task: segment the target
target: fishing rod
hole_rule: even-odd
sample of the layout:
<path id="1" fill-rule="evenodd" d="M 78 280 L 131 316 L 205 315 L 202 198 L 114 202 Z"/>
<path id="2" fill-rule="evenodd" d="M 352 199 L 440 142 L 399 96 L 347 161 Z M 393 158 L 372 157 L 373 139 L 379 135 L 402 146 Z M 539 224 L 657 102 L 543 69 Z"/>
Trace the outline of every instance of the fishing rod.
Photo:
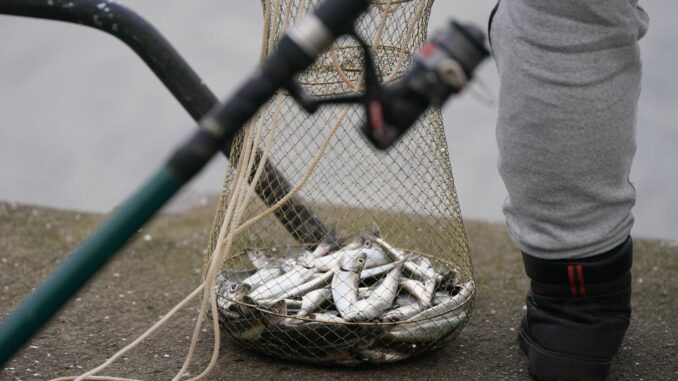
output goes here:
<path id="1" fill-rule="evenodd" d="M 116 2 L 99 0 L 0 0 L 0 14 L 55 20 L 91 27 L 114 36 L 133 50 L 154 73 L 197 123 L 209 110 L 219 103 L 218 99 L 170 43 L 153 25 L 130 9 Z M 319 242 L 328 236 L 331 231 L 299 197 L 293 196 L 274 212 L 275 217 L 300 244 L 310 244 Z M 260 179 L 254 186 L 254 190 L 263 202 L 269 207 L 280 201 L 292 188 L 290 184 L 274 164 L 267 160 L 264 165 Z M 229 141 L 220 148 L 226 159 L 230 157 L 232 145 Z M 250 181 L 262 156 L 261 150 L 257 150 Z"/>
<path id="2" fill-rule="evenodd" d="M 73 252 L 70 258 L 13 313 L 0 327 L 0 367 L 51 318 L 143 225 L 225 145 L 229 144 L 245 123 L 279 90 L 286 89 L 297 102 L 311 114 L 324 104 L 363 104 L 366 112 L 366 122 L 360 131 L 379 149 L 387 149 L 406 133 L 425 110 L 432 106 L 440 106 L 451 96 L 460 92 L 472 77 L 476 67 L 490 54 L 485 46 L 483 32 L 472 26 L 453 22 L 426 43 L 402 79 L 386 87 L 382 87 L 367 44 L 353 30 L 354 21 L 367 9 L 370 0 L 324 0 L 314 12 L 299 23 L 281 39 L 276 49 L 253 75 L 222 105 L 215 105 L 199 123 L 201 128 L 171 156 L 164 166 L 119 208 L 108 219 L 89 239 Z M 295 75 L 308 68 L 320 54 L 328 48 L 336 38 L 345 34 L 351 34 L 361 45 L 364 55 L 364 76 L 365 90 L 363 95 L 316 99 L 309 96 L 293 79 Z"/>

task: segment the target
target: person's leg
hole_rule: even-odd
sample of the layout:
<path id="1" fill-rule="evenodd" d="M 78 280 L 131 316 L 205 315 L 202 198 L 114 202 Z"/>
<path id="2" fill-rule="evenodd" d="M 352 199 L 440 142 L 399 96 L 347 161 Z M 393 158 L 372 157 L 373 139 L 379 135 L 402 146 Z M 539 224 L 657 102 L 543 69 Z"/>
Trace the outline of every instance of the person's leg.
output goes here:
<path id="1" fill-rule="evenodd" d="M 511 237 L 524 254 L 526 271 L 533 283 L 527 299 L 528 312 L 521 329 L 522 346 L 530 355 L 530 372 L 538 378 L 555 379 L 561 370 L 574 369 L 568 379 L 579 379 L 588 374 L 591 379 L 603 379 L 625 332 L 630 313 L 630 271 L 632 246 L 629 236 L 633 220 L 631 209 L 635 201 L 635 191 L 628 178 L 635 149 L 635 122 L 641 70 L 638 42 L 647 29 L 647 15 L 631 0 L 503 0 L 492 20 L 490 35 L 493 53 L 500 73 L 500 93 L 497 138 L 500 156 L 498 168 L 509 193 L 504 210 Z"/>
<path id="2" fill-rule="evenodd" d="M 621 244 L 629 234 L 633 220 L 631 209 L 635 200 L 635 191 L 629 180 L 629 173 L 635 150 L 635 126 L 637 102 L 640 90 L 641 67 L 637 40 L 644 32 L 646 24 L 631 0 L 511 0 L 501 1 L 492 24 L 492 47 L 500 75 L 500 93 L 497 138 L 499 149 L 499 169 L 509 194 L 505 207 L 505 214 L 512 238 L 522 251 L 539 258 L 554 259 L 585 257 L 605 252 Z"/>

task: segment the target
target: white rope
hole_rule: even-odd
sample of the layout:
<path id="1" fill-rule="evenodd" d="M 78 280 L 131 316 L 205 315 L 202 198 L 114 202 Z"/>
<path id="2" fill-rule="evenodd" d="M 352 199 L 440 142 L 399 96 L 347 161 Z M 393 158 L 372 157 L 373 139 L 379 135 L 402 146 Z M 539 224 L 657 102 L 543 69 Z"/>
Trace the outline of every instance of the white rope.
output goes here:
<path id="1" fill-rule="evenodd" d="M 173 380 L 178 380 L 188 367 L 192 359 L 206 310 L 206 300 L 210 300 L 214 327 L 214 349 L 211 363 L 215 361 L 219 351 L 220 339 L 216 306 L 216 296 L 214 282 L 218 271 L 226 260 L 221 258 L 230 251 L 233 236 L 227 233 L 229 228 L 238 224 L 245 208 L 249 203 L 253 187 L 248 187 L 249 176 L 256 158 L 257 144 L 260 135 L 261 127 L 259 123 L 253 124 L 254 132 L 254 139 L 245 139 L 244 143 L 249 155 L 245 153 L 242 157 L 247 160 L 240 160 L 241 167 L 247 166 L 247 170 L 238 177 L 233 187 L 233 195 L 228 207 L 231 211 L 235 210 L 234 220 L 229 222 L 230 212 L 222 225 L 214 252 L 205 278 L 207 282 L 199 317 L 195 327 L 194 333 L 189 351 L 183 366 Z M 275 101 L 274 119 L 272 125 L 271 131 L 256 172 L 251 184 L 256 184 L 262 173 L 278 126 L 280 111 L 280 97 L 278 96 Z"/>

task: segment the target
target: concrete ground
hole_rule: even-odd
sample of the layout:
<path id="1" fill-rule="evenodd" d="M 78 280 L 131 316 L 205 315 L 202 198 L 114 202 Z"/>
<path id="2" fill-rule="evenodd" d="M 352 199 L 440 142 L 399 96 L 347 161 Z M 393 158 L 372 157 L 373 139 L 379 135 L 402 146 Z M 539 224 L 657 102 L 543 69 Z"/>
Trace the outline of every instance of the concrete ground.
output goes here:
<path id="1" fill-rule="evenodd" d="M 181 214 L 164 215 L 142 231 L 136 241 L 107 266 L 56 318 L 0 371 L 0 380 L 39 380 L 79 374 L 97 365 L 135 338 L 198 285 L 204 249 L 214 210 L 213 202 Z M 394 365 L 347 369 L 310 366 L 267 358 L 241 348 L 229 340 L 223 344 L 217 367 L 210 379 L 239 380 L 251 379 L 278 380 L 350 380 L 356 378 L 375 380 L 527 380 L 525 356 L 518 349 L 515 329 L 522 311 L 524 293 L 528 284 L 524 276 L 519 255 L 511 243 L 503 225 L 468 221 L 466 225 L 472 253 L 478 287 L 477 303 L 470 323 L 455 341 L 439 352 Z M 616 357 L 610 380 L 678 380 L 678 280 L 678 245 L 654 241 L 636 240 L 634 275 L 634 316 L 620 354 Z M 62 262 L 70 250 L 96 227 L 102 216 L 0 202 L 0 321 L 4 319 L 33 288 Z M 103 373 L 112 376 L 128 376 L 148 380 L 170 379 L 180 367 L 186 352 L 197 307 L 194 303 L 183 311 L 162 330 Z M 209 361 L 212 337 L 206 330 L 199 344 L 191 374 L 196 376 Z"/>

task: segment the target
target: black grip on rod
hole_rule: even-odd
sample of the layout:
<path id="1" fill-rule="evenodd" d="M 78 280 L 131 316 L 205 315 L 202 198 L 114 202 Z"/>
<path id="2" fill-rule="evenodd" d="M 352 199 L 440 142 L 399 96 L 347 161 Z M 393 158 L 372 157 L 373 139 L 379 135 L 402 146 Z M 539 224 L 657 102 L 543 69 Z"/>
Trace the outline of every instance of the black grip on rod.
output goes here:
<path id="1" fill-rule="evenodd" d="M 177 51 L 150 23 L 128 8 L 118 3 L 98 0 L 1 0 L 0 5 L 0 14 L 55 20 L 88 26 L 112 35 L 130 47 L 148 66 L 196 122 L 213 107 L 219 103 L 218 99 Z M 276 217 L 294 238 L 301 243 L 311 244 L 322 240 L 330 230 L 299 197 L 292 197 L 275 212 Z M 260 182 L 256 184 L 255 191 L 267 206 L 272 206 L 291 190 L 291 185 L 273 163 L 267 160 Z M 177 175 L 191 173 L 200 165 L 201 159 L 190 159 L 190 152 L 185 152 L 182 166 L 176 167 Z M 219 148 L 228 159 L 231 151 L 231 141 Z M 196 147 L 207 144 L 207 136 L 201 135 L 193 138 L 198 140 Z M 257 163 L 262 154 L 258 152 Z"/>
<path id="2" fill-rule="evenodd" d="M 367 10 L 370 0 L 343 0 L 341 1 L 326 1 L 320 4 L 313 12 L 335 37 L 352 31 L 355 21 Z"/>

